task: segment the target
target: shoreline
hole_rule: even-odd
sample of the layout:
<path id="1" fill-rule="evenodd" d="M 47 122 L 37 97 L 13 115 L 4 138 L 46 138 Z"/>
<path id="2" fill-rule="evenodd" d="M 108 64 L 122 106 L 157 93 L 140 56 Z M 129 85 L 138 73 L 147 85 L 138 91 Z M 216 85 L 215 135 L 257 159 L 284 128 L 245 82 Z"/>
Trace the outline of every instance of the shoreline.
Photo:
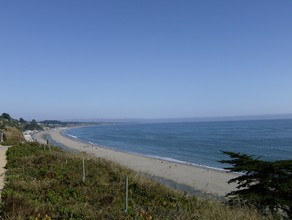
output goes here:
<path id="1" fill-rule="evenodd" d="M 168 181 L 183 185 L 192 189 L 197 192 L 201 192 L 201 194 L 214 196 L 217 197 L 222 197 L 231 191 L 236 189 L 236 184 L 228 184 L 227 181 L 238 176 L 238 174 L 230 173 L 223 170 L 211 168 L 194 164 L 180 163 L 172 161 L 164 160 L 160 158 L 155 158 L 137 154 L 127 153 L 104 147 L 95 145 L 81 141 L 67 136 L 61 133 L 68 128 L 63 128 L 61 129 L 54 129 L 37 133 L 33 136 L 37 141 L 43 144 L 46 144 L 46 140 L 42 137 L 45 135 L 49 136 L 54 142 L 59 143 L 66 148 L 74 151 L 85 152 L 95 157 L 109 160 L 142 174 L 158 179 L 162 178 Z"/>
<path id="2" fill-rule="evenodd" d="M 63 137 L 68 138 L 74 141 L 76 141 L 82 143 L 86 145 L 90 145 L 96 147 L 98 147 L 124 153 L 128 154 L 135 155 L 147 158 L 155 159 L 172 163 L 179 164 L 196 167 L 197 168 L 209 169 L 217 171 L 226 173 L 226 169 L 225 171 L 224 168 L 214 167 L 206 165 L 183 161 L 177 159 L 165 157 L 158 156 L 152 155 L 146 155 L 134 152 L 129 152 L 121 150 L 94 143 L 79 139 L 75 136 L 74 135 L 64 134 L 64 131 L 71 129 L 72 128 L 65 128 L 67 129 L 62 129 L 61 134 Z M 75 127 L 73 128 L 79 128 L 79 126 Z M 88 126 L 83 126 L 86 127 L 90 127 Z"/>

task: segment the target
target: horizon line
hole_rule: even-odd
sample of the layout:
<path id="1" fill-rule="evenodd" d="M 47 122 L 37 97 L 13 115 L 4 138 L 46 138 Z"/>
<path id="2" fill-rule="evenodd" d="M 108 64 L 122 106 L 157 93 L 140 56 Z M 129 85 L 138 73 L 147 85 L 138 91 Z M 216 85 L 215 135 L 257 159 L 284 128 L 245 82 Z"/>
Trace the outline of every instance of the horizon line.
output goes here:
<path id="1" fill-rule="evenodd" d="M 175 117 L 155 118 L 150 118 L 136 117 L 130 118 L 132 117 L 116 118 L 82 118 L 76 119 L 78 118 L 72 119 L 64 119 L 64 121 L 77 121 L 90 122 L 95 121 L 93 122 L 102 121 L 184 121 L 188 121 L 195 120 L 199 121 L 216 120 L 214 121 L 221 120 L 219 121 L 226 120 L 258 120 L 287 119 L 292 119 L 292 113 L 288 113 L 290 114 L 273 114 L 253 115 L 244 115 L 224 116 L 218 116 L 188 117 Z"/>

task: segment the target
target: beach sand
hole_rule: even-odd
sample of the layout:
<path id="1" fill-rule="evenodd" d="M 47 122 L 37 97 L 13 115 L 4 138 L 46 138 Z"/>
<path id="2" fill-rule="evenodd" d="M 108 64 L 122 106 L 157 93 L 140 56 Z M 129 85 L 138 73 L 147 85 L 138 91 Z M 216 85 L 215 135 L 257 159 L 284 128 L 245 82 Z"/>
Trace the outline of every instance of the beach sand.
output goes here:
<path id="1" fill-rule="evenodd" d="M 51 130 L 37 133 L 34 137 L 39 143 L 46 143 L 43 137 L 45 133 L 49 134 L 53 140 L 71 149 L 84 152 L 99 158 L 103 158 L 109 160 L 133 170 L 137 172 L 173 181 L 179 184 L 185 185 L 197 191 L 198 191 L 216 196 L 223 196 L 227 193 L 235 189 L 236 185 L 228 184 L 227 181 L 237 176 L 237 174 L 229 173 L 222 171 L 213 169 L 209 169 L 202 167 L 176 163 L 167 161 L 140 156 L 138 155 L 121 152 L 84 143 L 78 141 L 64 136 L 61 133 L 64 129 L 53 129 Z"/>

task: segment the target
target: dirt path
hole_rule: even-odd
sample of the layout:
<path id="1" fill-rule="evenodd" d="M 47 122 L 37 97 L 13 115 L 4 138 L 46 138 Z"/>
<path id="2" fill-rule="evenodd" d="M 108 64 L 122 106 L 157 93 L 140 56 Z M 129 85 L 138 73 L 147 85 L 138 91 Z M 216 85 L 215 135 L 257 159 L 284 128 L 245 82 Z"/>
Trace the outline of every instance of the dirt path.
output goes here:
<path id="1" fill-rule="evenodd" d="M 7 160 L 6 159 L 6 152 L 8 148 L 8 146 L 4 146 L 0 145 L 0 196 L 2 191 L 2 190 L 4 186 L 5 175 L 6 169 L 4 168 L 6 164 Z M 0 198 L 1 200 L 1 196 Z"/>

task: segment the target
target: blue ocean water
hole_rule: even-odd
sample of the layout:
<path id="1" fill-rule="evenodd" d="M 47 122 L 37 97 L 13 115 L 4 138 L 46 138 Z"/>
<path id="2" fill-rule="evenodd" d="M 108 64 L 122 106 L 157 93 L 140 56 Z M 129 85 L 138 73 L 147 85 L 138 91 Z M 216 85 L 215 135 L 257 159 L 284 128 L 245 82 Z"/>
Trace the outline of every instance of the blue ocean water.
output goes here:
<path id="1" fill-rule="evenodd" d="M 226 167 L 226 164 L 220 164 L 217 160 L 228 159 L 221 151 L 231 151 L 244 153 L 258 156 L 266 160 L 281 160 L 292 159 L 292 119 L 287 120 L 232 121 L 222 122 L 203 122 L 181 123 L 143 124 L 127 124 L 105 125 L 86 127 L 73 128 L 65 131 L 64 134 L 78 139 L 88 143 L 92 143 L 121 151 L 134 153 L 167 160 L 200 165 L 218 168 Z"/>

